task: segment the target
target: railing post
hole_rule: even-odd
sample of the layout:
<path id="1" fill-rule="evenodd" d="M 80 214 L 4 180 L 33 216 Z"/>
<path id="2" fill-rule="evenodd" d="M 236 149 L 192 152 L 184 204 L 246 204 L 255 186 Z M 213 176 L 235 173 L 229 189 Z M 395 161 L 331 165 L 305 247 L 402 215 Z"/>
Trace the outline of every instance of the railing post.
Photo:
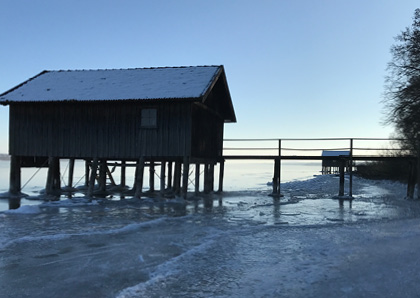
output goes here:
<path id="1" fill-rule="evenodd" d="M 350 141 L 350 145 L 349 160 L 350 165 L 349 168 L 349 196 L 352 197 L 352 193 L 353 179 L 353 144 L 353 140 L 351 137 Z"/>
<path id="2" fill-rule="evenodd" d="M 279 157 L 278 166 L 279 167 L 278 172 L 278 186 L 277 193 L 280 197 L 281 191 L 281 164 L 282 146 L 282 141 L 280 138 L 278 141 L 278 153 Z"/>

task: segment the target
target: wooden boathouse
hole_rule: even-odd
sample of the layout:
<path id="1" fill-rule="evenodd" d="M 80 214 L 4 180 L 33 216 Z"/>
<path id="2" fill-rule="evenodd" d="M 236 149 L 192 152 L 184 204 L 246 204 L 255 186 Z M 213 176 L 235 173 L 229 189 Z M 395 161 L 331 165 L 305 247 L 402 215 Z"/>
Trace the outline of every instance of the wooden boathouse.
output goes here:
<path id="1" fill-rule="evenodd" d="M 176 193 L 187 194 L 189 166 L 196 165 L 196 173 L 200 173 L 200 165 L 204 166 L 204 191 L 213 190 L 214 166 L 221 162 L 219 179 L 223 179 L 223 139 L 224 123 L 237 122 L 223 66 L 193 66 L 188 67 L 137 68 L 129 69 L 44 71 L 0 95 L 0 104 L 9 106 L 9 152 L 11 156 L 10 193 L 19 196 L 21 191 L 21 167 L 48 167 L 46 194 L 55 194 L 61 192 L 59 159 L 70 159 L 70 172 L 76 159 L 86 161 L 86 183 L 88 197 L 94 195 L 94 185 L 98 176 L 98 191 L 106 191 L 108 166 L 111 161 L 121 167 L 121 185 L 125 185 L 125 169 L 127 162 L 134 163 L 136 167 L 133 191 L 136 197 L 141 197 L 143 186 L 143 175 L 145 167 L 150 167 L 152 181 L 155 166 L 160 166 L 161 191 L 169 187 Z M 150 189 L 154 188 L 154 182 L 150 181 Z M 71 186 L 72 173 L 68 181 Z M 198 192 L 198 179 L 195 187 Z"/>

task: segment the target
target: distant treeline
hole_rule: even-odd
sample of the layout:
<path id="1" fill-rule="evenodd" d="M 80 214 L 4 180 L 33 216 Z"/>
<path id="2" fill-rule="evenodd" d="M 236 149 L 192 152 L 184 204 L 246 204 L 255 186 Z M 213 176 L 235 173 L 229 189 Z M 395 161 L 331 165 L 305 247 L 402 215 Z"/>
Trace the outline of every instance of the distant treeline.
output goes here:
<path id="1" fill-rule="evenodd" d="M 357 164 L 357 170 L 355 174 L 359 176 L 367 179 L 382 180 L 392 180 L 404 182 L 407 182 L 408 178 L 408 163 L 395 160 L 389 160 L 385 161 L 368 162 L 361 164 Z"/>
<path id="2" fill-rule="evenodd" d="M 10 160 L 10 156 L 7 154 L 1 154 L 0 152 L 0 160 Z"/>

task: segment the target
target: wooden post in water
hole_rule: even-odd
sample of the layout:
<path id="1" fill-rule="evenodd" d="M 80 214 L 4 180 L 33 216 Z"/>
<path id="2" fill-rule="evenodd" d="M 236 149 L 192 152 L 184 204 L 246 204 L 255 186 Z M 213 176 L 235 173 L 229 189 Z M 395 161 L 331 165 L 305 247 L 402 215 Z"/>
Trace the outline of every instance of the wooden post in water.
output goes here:
<path id="1" fill-rule="evenodd" d="M 278 157 L 277 156 L 274 160 L 274 168 L 273 185 L 273 190 L 272 194 L 273 196 L 277 196 L 279 193 L 279 188 L 280 168 L 279 163 L 280 165 L 280 158 Z"/>
<path id="2" fill-rule="evenodd" d="M 209 194 L 211 190 L 210 183 L 210 167 L 209 163 L 206 162 L 204 165 L 204 190 L 203 188 L 204 193 Z"/>
<path id="3" fill-rule="evenodd" d="M 121 170 L 120 185 L 121 187 L 125 187 L 126 185 L 126 161 L 121 161 Z"/>
<path id="4" fill-rule="evenodd" d="M 135 174 L 135 182 L 134 186 L 135 190 L 134 198 L 140 199 L 142 194 L 143 183 L 144 169 L 144 165 L 145 161 L 143 156 L 139 158 L 139 159 L 137 162 Z"/>
<path id="5" fill-rule="evenodd" d="M 175 161 L 174 176 L 174 181 L 173 185 L 176 196 L 180 194 L 181 186 L 181 162 L 178 160 Z"/>
<path id="6" fill-rule="evenodd" d="M 106 190 L 106 171 L 107 163 L 105 159 L 101 159 L 100 161 L 99 170 L 99 191 L 101 192 L 105 192 Z"/>
<path id="7" fill-rule="evenodd" d="M 96 176 L 97 172 L 98 164 L 99 161 L 98 158 L 93 158 L 91 169 L 91 170 L 88 187 L 87 195 L 88 197 L 92 197 L 93 195 L 95 183 Z"/>
<path id="8" fill-rule="evenodd" d="M 209 169 L 209 188 L 210 192 L 213 192 L 214 190 L 214 166 L 215 168 L 213 161 L 211 164 L 210 162 Z"/>
<path id="9" fill-rule="evenodd" d="M 46 187 L 46 194 L 48 195 L 57 194 L 57 193 L 60 189 L 60 184 L 61 186 L 60 179 L 60 173 L 59 158 L 55 157 L 49 157 L 48 160 L 48 169 Z"/>
<path id="10" fill-rule="evenodd" d="M 350 139 L 350 143 L 349 162 L 349 196 L 352 197 L 352 193 L 353 179 L 353 139 Z"/>
<path id="11" fill-rule="evenodd" d="M 16 156 L 11 156 L 10 163 L 10 173 L 9 190 L 10 194 L 15 195 L 19 195 L 21 191 L 21 164 L 20 157 Z"/>
<path id="12" fill-rule="evenodd" d="M 168 162 L 167 175 L 167 187 L 168 189 L 172 189 L 172 165 L 173 165 L 172 161 L 170 161 Z"/>
<path id="13" fill-rule="evenodd" d="M 75 159 L 73 158 L 72 157 L 69 161 L 69 170 L 68 183 L 68 187 L 71 188 L 73 187 L 73 181 L 74 171 Z"/>
<path id="14" fill-rule="evenodd" d="M 154 161 L 152 160 L 150 160 L 149 173 L 149 188 L 150 192 L 154 192 L 154 182 L 155 168 Z"/>
<path id="15" fill-rule="evenodd" d="M 339 161 L 339 197 L 343 197 L 344 195 L 344 190 L 345 174 L 344 176 L 345 168 L 345 163 L 346 159 L 344 158 L 340 158 Z"/>
<path id="16" fill-rule="evenodd" d="M 166 169 L 166 163 L 163 159 L 161 162 L 160 183 L 160 191 L 161 195 L 163 195 L 165 191 L 165 187 Z"/>
<path id="17" fill-rule="evenodd" d="M 200 183 L 200 164 L 198 163 L 196 163 L 195 168 L 195 194 L 198 194 L 199 193 Z"/>
<path id="18" fill-rule="evenodd" d="M 185 156 L 183 161 L 183 165 L 182 184 L 182 194 L 184 198 L 186 198 L 188 189 L 189 168 L 189 158 L 186 156 Z"/>
<path id="19" fill-rule="evenodd" d="M 90 167 L 89 162 L 91 161 L 85 160 L 85 187 L 88 187 L 89 186 L 90 176 Z"/>
<path id="20" fill-rule="evenodd" d="M 224 169 L 225 161 L 226 160 L 222 159 L 219 164 L 220 167 L 219 172 L 219 185 L 218 192 L 223 192 L 223 185 L 224 173 Z"/>

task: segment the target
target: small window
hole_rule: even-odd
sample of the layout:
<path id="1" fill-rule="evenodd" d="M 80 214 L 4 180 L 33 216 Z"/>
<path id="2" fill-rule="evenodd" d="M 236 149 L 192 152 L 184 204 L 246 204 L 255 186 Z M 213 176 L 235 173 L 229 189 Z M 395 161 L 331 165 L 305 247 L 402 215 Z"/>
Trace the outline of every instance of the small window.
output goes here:
<path id="1" fill-rule="evenodd" d="M 157 125 L 157 109 L 151 108 L 147 108 L 149 109 L 142 109 L 141 112 L 141 127 L 155 128 Z"/>

